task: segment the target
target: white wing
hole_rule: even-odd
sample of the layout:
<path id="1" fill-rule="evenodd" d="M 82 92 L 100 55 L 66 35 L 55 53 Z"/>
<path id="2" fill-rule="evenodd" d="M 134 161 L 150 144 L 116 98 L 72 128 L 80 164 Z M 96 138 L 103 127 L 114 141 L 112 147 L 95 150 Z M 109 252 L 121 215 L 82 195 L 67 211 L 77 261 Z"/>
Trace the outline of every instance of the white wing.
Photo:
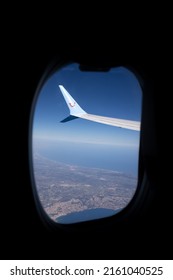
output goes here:
<path id="1" fill-rule="evenodd" d="M 72 120 L 76 118 L 80 118 L 96 122 L 105 124 L 122 128 L 130 129 L 131 130 L 140 131 L 140 122 L 136 121 L 127 120 L 102 116 L 95 115 L 86 113 L 73 98 L 62 85 L 59 85 L 60 90 L 63 95 L 66 102 L 70 111 L 70 116 L 60 122 L 66 122 Z"/>
<path id="2" fill-rule="evenodd" d="M 81 115 L 80 118 L 86 119 L 92 121 L 109 125 L 118 127 L 123 128 L 139 131 L 140 131 L 140 123 L 136 121 L 125 120 L 123 119 L 113 118 L 101 116 L 89 114 L 86 113 L 86 114 Z"/>

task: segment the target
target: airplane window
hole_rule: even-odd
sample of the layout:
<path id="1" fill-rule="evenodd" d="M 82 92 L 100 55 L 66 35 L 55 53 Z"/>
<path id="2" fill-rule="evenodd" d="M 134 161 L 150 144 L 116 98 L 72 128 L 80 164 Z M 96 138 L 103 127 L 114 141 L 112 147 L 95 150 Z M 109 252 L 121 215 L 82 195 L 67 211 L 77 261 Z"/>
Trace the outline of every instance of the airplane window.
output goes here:
<path id="1" fill-rule="evenodd" d="M 41 86 L 33 104 L 32 127 L 32 162 L 35 185 L 34 187 L 38 197 L 40 205 L 48 217 L 56 223 L 65 224 L 75 223 L 108 217 L 118 213 L 127 206 L 132 199 L 137 188 L 138 174 L 138 165 L 142 95 L 141 87 L 134 73 L 123 67 L 112 68 L 106 72 L 97 72 L 81 71 L 77 63 L 73 63 L 64 66 L 52 74 Z"/>

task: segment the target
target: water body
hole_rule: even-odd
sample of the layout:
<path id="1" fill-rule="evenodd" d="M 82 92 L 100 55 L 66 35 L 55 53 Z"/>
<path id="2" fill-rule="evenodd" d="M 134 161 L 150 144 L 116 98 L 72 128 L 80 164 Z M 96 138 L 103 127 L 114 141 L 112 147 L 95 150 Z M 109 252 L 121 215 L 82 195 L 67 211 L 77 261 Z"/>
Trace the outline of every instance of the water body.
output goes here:
<path id="1" fill-rule="evenodd" d="M 53 160 L 67 164 L 76 165 L 86 167 L 95 168 L 99 168 L 121 172 L 128 174 L 132 174 L 133 176 L 137 176 L 138 162 L 138 152 L 137 148 L 131 147 L 121 147 L 97 144 L 63 142 L 60 141 L 56 142 L 50 142 L 52 143 L 47 142 L 46 144 L 42 143 L 36 147 L 37 152 L 41 155 L 49 159 Z"/>
<path id="2" fill-rule="evenodd" d="M 95 209 L 90 209 L 77 212 L 74 212 L 57 218 L 56 221 L 57 222 L 63 224 L 78 223 L 76 222 L 88 221 L 97 219 L 107 217 L 109 217 L 118 213 L 118 212 L 122 210 L 120 209 L 115 210 L 102 208 L 97 208 Z"/>

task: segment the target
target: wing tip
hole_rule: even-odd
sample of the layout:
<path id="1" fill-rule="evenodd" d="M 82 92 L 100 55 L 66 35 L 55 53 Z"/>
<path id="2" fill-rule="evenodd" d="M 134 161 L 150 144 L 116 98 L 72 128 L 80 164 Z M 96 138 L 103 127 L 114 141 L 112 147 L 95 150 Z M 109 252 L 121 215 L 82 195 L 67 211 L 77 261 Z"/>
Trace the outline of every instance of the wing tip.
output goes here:
<path id="1" fill-rule="evenodd" d="M 59 122 L 63 123 L 73 120 L 77 118 L 78 118 L 78 117 L 70 115 L 71 116 L 69 116 Z"/>

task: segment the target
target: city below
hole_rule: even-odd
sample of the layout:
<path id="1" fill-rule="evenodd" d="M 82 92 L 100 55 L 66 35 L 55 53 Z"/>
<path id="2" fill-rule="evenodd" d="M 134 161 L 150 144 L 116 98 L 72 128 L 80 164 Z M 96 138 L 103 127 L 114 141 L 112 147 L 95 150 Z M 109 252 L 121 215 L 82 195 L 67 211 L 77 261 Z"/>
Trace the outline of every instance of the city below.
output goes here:
<path id="1" fill-rule="evenodd" d="M 134 194 L 137 186 L 137 178 L 129 174 L 120 173 L 116 171 L 96 168 L 92 168 L 70 165 L 48 159 L 43 157 L 36 153 L 33 157 L 34 165 L 34 174 L 36 186 L 41 204 L 48 216 L 53 220 L 60 223 L 71 223 L 90 220 L 114 215 L 116 213 L 128 205 Z"/>

